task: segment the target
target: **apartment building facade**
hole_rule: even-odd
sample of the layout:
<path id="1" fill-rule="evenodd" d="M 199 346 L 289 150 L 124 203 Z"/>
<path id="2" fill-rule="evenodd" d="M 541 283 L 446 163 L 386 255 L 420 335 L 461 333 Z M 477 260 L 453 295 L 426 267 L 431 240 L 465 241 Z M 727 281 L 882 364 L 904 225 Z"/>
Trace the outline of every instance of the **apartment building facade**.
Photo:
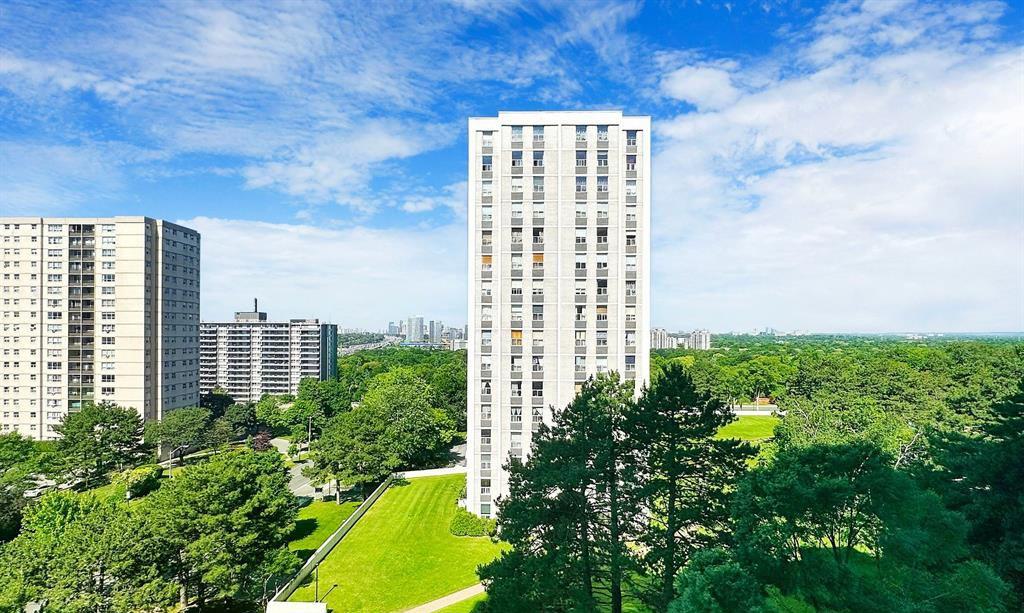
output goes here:
<path id="1" fill-rule="evenodd" d="M 265 394 L 296 394 L 301 380 L 305 378 L 324 380 L 337 376 L 337 326 L 314 319 L 294 319 L 286 321 L 269 321 L 265 312 L 259 312 L 256 304 L 253 311 L 236 312 L 232 322 L 203 322 L 200 326 L 200 391 L 205 394 L 219 388 L 234 398 L 236 402 L 256 402 Z"/>
<path id="2" fill-rule="evenodd" d="M 469 119 L 469 228 L 468 425 L 466 509 L 483 516 L 493 516 L 497 497 L 508 492 L 507 474 L 501 469 L 511 454 L 523 459 L 541 422 L 551 422 L 552 410 L 569 404 L 586 378 L 613 369 L 640 387 L 649 377 L 650 322 L 650 117 L 622 115 L 619 111 L 500 112 L 497 117 Z"/>
<path id="3" fill-rule="evenodd" d="M 193 229 L 146 217 L 77 218 L 5 217 L 0 218 L 0 432 L 16 432 L 41 441 L 57 438 L 54 428 L 70 413 L 81 409 L 85 403 L 107 401 L 136 409 L 145 420 L 156 420 L 175 408 L 199 404 L 199 372 L 200 234 Z"/>

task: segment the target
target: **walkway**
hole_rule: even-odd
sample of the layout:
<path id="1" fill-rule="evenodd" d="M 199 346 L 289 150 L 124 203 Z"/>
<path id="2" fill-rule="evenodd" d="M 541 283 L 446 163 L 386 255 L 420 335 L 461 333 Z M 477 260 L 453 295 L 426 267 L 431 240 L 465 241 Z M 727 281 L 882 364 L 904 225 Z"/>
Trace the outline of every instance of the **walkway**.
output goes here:
<path id="1" fill-rule="evenodd" d="M 310 480 L 301 473 L 302 469 L 306 464 L 304 461 L 297 461 L 289 469 L 289 489 L 294 495 L 302 497 L 312 497 L 314 494 L 314 487 Z M 288 457 L 287 453 L 288 449 L 291 444 L 287 439 L 281 438 L 274 438 L 269 441 L 284 457 Z"/>
<path id="2" fill-rule="evenodd" d="M 431 613 L 465 600 L 482 593 L 486 590 L 483 585 L 478 583 L 478 584 L 408 610 L 405 613 Z"/>
<path id="3" fill-rule="evenodd" d="M 452 466 L 450 467 L 430 469 L 414 470 L 395 473 L 396 477 L 410 478 L 419 477 L 436 476 L 456 474 L 462 474 L 467 472 L 466 466 Z"/>

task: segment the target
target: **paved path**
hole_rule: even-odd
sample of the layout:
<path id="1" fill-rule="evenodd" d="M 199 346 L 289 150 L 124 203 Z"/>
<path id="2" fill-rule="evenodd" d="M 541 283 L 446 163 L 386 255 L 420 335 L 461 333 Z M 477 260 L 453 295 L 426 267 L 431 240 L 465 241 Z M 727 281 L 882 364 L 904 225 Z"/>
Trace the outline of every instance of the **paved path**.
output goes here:
<path id="1" fill-rule="evenodd" d="M 478 584 L 416 607 L 406 611 L 406 613 L 430 613 L 468 599 L 485 591 L 484 585 Z"/>
<path id="2" fill-rule="evenodd" d="M 452 466 L 452 467 L 429 469 L 407 471 L 396 473 L 396 476 L 401 477 L 408 478 L 447 475 L 467 473 L 467 468 L 464 466 Z"/>
<path id="3" fill-rule="evenodd" d="M 289 474 L 290 478 L 288 486 L 290 491 L 296 496 L 305 497 L 312 497 L 314 493 L 314 487 L 308 478 L 302 475 L 301 470 L 307 464 L 304 462 L 296 462 L 293 466 L 289 468 Z M 288 449 L 291 444 L 287 439 L 281 438 L 274 438 L 269 442 L 286 458 Z"/>

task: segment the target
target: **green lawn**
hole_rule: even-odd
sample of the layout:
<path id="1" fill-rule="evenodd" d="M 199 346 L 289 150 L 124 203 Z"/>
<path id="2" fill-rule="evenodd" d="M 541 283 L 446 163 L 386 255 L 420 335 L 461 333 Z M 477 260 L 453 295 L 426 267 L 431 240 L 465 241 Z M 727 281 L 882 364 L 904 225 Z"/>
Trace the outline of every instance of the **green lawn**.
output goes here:
<path id="1" fill-rule="evenodd" d="M 769 415 L 739 415 L 737 420 L 721 428 L 717 434 L 717 438 L 736 438 L 753 442 L 760 442 L 772 437 L 775 425 L 779 422 L 779 418 Z"/>
<path id="2" fill-rule="evenodd" d="M 486 593 L 482 593 L 455 604 L 454 604 L 439 610 L 437 613 L 472 613 L 477 604 L 485 601 L 487 597 Z"/>
<path id="3" fill-rule="evenodd" d="M 455 537 L 448 532 L 448 524 L 456 509 L 456 501 L 465 483 L 464 474 L 417 478 L 394 485 L 382 496 L 320 565 L 319 578 L 321 596 L 337 583 L 325 600 L 332 611 L 399 611 L 433 600 L 477 583 L 476 567 L 497 557 L 501 547 L 485 537 Z M 291 601 L 313 601 L 313 584 L 307 584 L 296 591 Z"/>
<path id="4" fill-rule="evenodd" d="M 300 509 L 294 530 L 289 543 L 289 549 L 295 552 L 300 559 L 305 560 L 353 513 L 358 506 L 359 502 L 346 502 L 339 504 L 332 501 L 316 501 Z"/>

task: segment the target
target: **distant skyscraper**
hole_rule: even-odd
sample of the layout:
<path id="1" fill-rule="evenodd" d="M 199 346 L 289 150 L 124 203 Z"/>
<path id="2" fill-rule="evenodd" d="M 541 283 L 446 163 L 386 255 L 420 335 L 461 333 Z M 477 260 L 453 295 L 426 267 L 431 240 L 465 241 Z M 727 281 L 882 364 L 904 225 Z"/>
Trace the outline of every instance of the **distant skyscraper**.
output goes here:
<path id="1" fill-rule="evenodd" d="M 707 330 L 695 330 L 690 335 L 690 348 L 698 350 L 709 350 L 711 347 L 711 333 Z"/>
<path id="2" fill-rule="evenodd" d="M 409 317 L 407 323 L 406 340 L 410 342 L 423 342 L 424 334 L 423 317 L 418 316 L 414 317 Z"/>
<path id="3" fill-rule="evenodd" d="M 195 230 L 147 217 L 75 218 L 4 217 L 0 219 L 3 306 L 0 314 L 3 389 L 0 433 L 15 432 L 34 439 L 56 439 L 54 429 L 68 413 L 80 410 L 84 403 L 108 401 L 137 410 L 145 420 L 161 419 L 170 409 L 199 404 L 199 363 L 200 237 Z"/>
<path id="4" fill-rule="evenodd" d="M 251 402 L 259 400 L 264 394 L 296 394 L 302 378 L 325 380 L 337 375 L 337 325 L 321 323 L 316 319 L 294 319 L 287 321 L 267 321 L 267 313 L 258 311 L 255 305 L 253 311 L 236 312 L 232 322 L 205 322 L 201 324 L 201 385 L 203 394 L 220 387 L 238 402 Z"/>
<path id="5" fill-rule="evenodd" d="M 494 499 L 508 492 L 507 474 L 502 468 L 510 456 L 522 458 L 530 448 L 532 433 L 551 418 L 551 409 L 567 406 L 588 376 L 614 369 L 639 386 L 647 380 L 649 371 L 650 237 L 650 117 L 623 116 L 618 110 L 587 112 L 502 112 L 496 117 L 469 119 L 469 264 L 467 509 L 485 516 L 494 515 Z"/>
<path id="6" fill-rule="evenodd" d="M 396 336 L 401 333 L 400 329 L 400 325 L 393 321 L 389 321 L 387 329 L 387 334 L 392 336 Z"/>

